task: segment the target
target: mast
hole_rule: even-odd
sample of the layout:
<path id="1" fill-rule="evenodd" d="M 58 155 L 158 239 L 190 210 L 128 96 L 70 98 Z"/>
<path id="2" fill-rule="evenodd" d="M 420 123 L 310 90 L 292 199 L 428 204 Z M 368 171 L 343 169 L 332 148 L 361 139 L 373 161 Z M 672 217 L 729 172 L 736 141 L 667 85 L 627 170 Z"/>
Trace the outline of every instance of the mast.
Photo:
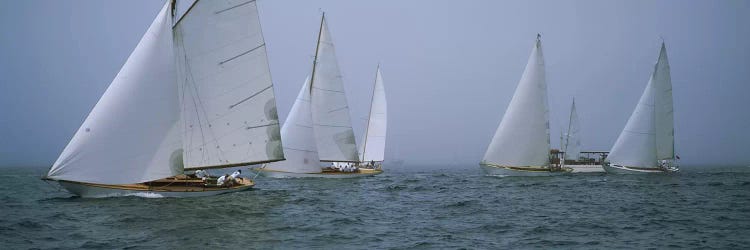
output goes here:
<path id="1" fill-rule="evenodd" d="M 310 81 L 309 88 L 310 94 L 312 94 L 312 92 L 315 76 L 317 62 L 321 36 L 324 23 L 325 16 L 325 12 L 323 12 L 322 15 L 319 29 L 319 33 L 316 45 L 315 53 Z"/>

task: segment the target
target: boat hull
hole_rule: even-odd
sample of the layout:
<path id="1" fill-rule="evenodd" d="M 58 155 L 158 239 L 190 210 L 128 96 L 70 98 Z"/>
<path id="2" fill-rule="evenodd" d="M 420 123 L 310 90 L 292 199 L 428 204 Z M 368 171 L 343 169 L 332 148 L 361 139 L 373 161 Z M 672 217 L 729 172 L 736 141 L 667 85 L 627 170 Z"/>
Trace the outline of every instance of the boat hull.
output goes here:
<path id="1" fill-rule="evenodd" d="M 678 171 L 676 170 L 672 171 L 655 168 L 651 169 L 639 168 L 635 168 L 617 165 L 611 164 L 605 164 L 601 167 L 603 167 L 605 171 L 609 174 L 658 174 L 673 173 Z"/>
<path id="2" fill-rule="evenodd" d="M 479 164 L 481 168 L 487 176 L 502 176 L 500 177 L 508 176 L 552 176 L 561 175 L 573 171 L 569 168 L 565 168 L 560 171 L 550 171 L 549 169 L 527 168 L 512 168 L 499 166 Z"/>
<path id="3" fill-rule="evenodd" d="M 377 175 L 383 173 L 383 171 L 379 169 L 361 169 L 357 172 L 332 172 L 310 173 L 296 173 L 279 171 L 264 169 L 253 169 L 251 170 L 265 177 L 276 178 L 331 178 L 335 179 L 364 177 Z"/>
<path id="4" fill-rule="evenodd" d="M 572 169 L 572 173 L 604 173 L 605 171 L 602 166 L 603 165 L 565 165 L 565 167 L 568 167 Z"/>
<path id="5" fill-rule="evenodd" d="M 86 198 L 100 198 L 126 196 L 135 196 L 151 198 L 172 197 L 196 197 L 217 195 L 221 194 L 248 190 L 254 186 L 254 182 L 248 179 L 242 179 L 241 184 L 230 187 L 208 187 L 160 186 L 151 186 L 143 184 L 113 185 L 108 185 L 87 183 L 66 181 L 57 181 L 61 186 L 71 193 L 78 196 Z"/>

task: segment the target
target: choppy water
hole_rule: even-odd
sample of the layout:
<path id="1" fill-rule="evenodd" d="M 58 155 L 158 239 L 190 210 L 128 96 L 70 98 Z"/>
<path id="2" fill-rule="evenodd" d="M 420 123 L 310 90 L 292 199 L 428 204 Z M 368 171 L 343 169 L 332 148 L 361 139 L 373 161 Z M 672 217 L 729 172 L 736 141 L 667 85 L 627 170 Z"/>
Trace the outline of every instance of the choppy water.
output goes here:
<path id="1" fill-rule="evenodd" d="M 252 191 L 202 198 L 160 198 L 128 197 L 97 199 L 75 198 L 38 179 L 44 169 L 30 168 L 1 169 L 0 200 L 0 249 L 41 248 L 189 248 L 202 249 L 219 247 L 234 248 L 351 248 L 359 249 L 384 248 L 586 248 L 726 248 L 749 249 L 750 242 L 750 173 L 689 171 L 671 176 L 617 176 L 598 174 L 525 178 L 499 178 L 482 176 L 476 165 L 447 170 L 411 171 L 389 171 L 377 177 L 338 180 L 259 178 L 257 187 Z"/>

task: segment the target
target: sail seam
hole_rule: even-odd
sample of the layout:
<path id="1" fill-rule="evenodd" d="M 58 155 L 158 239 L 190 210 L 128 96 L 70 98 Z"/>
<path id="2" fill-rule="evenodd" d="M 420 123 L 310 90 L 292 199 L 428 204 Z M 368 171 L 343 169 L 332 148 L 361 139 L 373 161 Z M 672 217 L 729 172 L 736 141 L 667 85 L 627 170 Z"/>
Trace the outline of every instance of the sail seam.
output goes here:
<path id="1" fill-rule="evenodd" d="M 219 65 L 223 65 L 223 64 L 233 60 L 237 58 L 247 54 L 256 50 L 266 45 L 264 43 L 260 45 L 247 51 L 233 57 L 218 63 Z"/>
<path id="2" fill-rule="evenodd" d="M 255 0 L 250 0 L 252 1 L 248 1 L 231 7 L 223 10 L 217 11 L 216 10 L 215 14 L 219 14 L 232 9 L 248 4 L 257 1 Z"/>
<path id="3" fill-rule="evenodd" d="M 344 91 L 334 90 L 325 89 L 316 87 L 313 87 L 313 89 L 316 89 L 324 91 L 333 92 L 340 93 L 344 93 Z"/>
<path id="4" fill-rule="evenodd" d="M 267 90 L 272 88 L 273 86 L 274 85 L 269 85 L 269 86 L 261 90 L 246 98 L 234 104 L 229 106 L 229 109 L 231 109 L 244 102 L 258 95 Z"/>

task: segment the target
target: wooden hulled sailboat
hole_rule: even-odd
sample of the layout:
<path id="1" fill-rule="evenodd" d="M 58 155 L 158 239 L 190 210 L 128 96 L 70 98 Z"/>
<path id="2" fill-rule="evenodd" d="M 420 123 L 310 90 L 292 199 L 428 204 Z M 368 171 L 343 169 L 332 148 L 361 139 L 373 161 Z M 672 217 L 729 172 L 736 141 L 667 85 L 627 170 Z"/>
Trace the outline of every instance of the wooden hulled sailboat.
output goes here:
<path id="1" fill-rule="evenodd" d="M 147 193 L 168 197 L 203 196 L 245 190 L 255 185 L 250 179 L 240 179 L 232 185 L 217 186 L 214 181 L 188 177 L 183 171 L 233 167 L 283 160 L 273 87 L 255 1 L 236 0 L 218 1 L 197 0 L 181 18 L 174 17 L 174 3 L 166 3 L 120 71 L 47 174 L 44 179 L 56 181 L 70 192 L 83 197 L 100 197 Z"/>
<path id="2" fill-rule="evenodd" d="M 348 171 L 344 171 L 337 168 L 322 166 L 329 164 L 341 165 L 346 164 L 353 166 L 360 162 L 350 118 L 348 106 L 341 75 L 335 55 L 333 42 L 323 14 L 321 22 L 315 58 L 313 63 L 312 76 L 306 80 L 293 106 L 288 119 L 283 126 L 281 134 L 286 146 L 285 151 L 289 152 L 286 161 L 267 164 L 253 170 L 265 176 L 278 178 L 301 177 L 348 178 L 380 174 L 383 170 L 350 167 Z"/>
<path id="3" fill-rule="evenodd" d="M 572 171 L 568 168 L 563 169 L 550 163 L 550 142 L 547 93 L 544 65 L 540 36 L 538 35 L 524 72 L 509 105 L 485 154 L 480 166 L 486 174 L 500 176 L 547 176 Z"/>
<path id="4" fill-rule="evenodd" d="M 603 167 L 608 173 L 627 174 L 652 173 L 667 173 L 679 171 L 674 150 L 674 126 L 672 88 L 670 70 L 665 45 L 662 41 L 659 56 L 647 85 L 636 107 L 607 157 Z"/>

